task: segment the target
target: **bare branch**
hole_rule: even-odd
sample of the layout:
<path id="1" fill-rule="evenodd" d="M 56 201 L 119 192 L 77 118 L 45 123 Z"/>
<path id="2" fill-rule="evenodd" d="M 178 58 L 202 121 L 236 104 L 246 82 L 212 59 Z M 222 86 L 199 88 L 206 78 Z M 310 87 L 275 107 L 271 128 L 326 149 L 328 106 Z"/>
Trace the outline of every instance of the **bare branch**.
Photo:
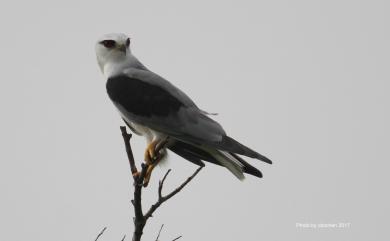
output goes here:
<path id="1" fill-rule="evenodd" d="M 120 128 L 125 145 L 126 151 L 128 158 L 132 174 L 135 175 L 138 171 L 136 167 L 133 154 L 130 143 L 130 140 L 132 136 L 132 134 L 127 133 L 126 127 L 124 126 L 120 126 Z"/>
<path id="2" fill-rule="evenodd" d="M 141 172 L 139 173 L 135 164 L 133 153 L 131 148 L 130 141 L 132 135 L 128 133 L 125 126 L 120 127 L 125 145 L 128 159 L 130 164 L 131 171 L 133 176 L 134 195 L 134 199 L 131 201 L 134 208 L 135 216 L 133 219 L 134 225 L 134 229 L 132 241 L 140 241 L 147 221 L 157 209 L 163 203 L 171 198 L 183 189 L 199 172 L 203 167 L 199 168 L 178 187 L 166 196 L 163 196 L 162 193 L 163 186 L 166 179 L 171 170 L 168 170 L 161 181 L 159 182 L 158 193 L 158 199 L 155 204 L 151 206 L 146 214 L 143 214 L 142 205 L 142 192 L 144 181 L 148 167 L 148 164 L 142 163 L 141 166 Z M 160 153 L 160 151 L 165 147 L 169 140 L 167 138 L 156 147 L 156 153 Z M 158 234 L 156 241 L 157 241 L 160 236 L 161 231 L 163 227 L 163 224 Z M 162 155 L 158 155 L 155 161 L 159 161 L 162 157 Z M 105 228 L 98 237 L 98 239 L 105 230 Z M 180 236 L 174 240 L 176 240 L 182 237 Z M 123 241 L 126 236 L 124 236 L 122 240 Z"/>
<path id="3" fill-rule="evenodd" d="M 183 237 L 181 236 L 178 237 L 172 240 L 173 241 L 175 241 Z"/>
<path id="4" fill-rule="evenodd" d="M 181 184 L 181 185 L 166 196 L 164 196 L 161 194 L 164 182 L 166 178 L 170 171 L 169 169 L 167 173 L 166 173 L 162 181 L 160 181 L 159 186 L 159 197 L 156 203 L 152 205 L 146 214 L 144 216 L 147 221 L 153 214 L 156 209 L 160 207 L 163 203 L 171 198 L 183 189 L 199 172 L 203 167 L 204 166 L 200 166 L 190 177 L 188 177 L 186 181 Z"/>
<path id="5" fill-rule="evenodd" d="M 106 231 L 107 227 L 104 227 L 101 231 L 97 236 L 95 240 L 96 241 L 102 236 L 105 231 Z"/>
<path id="6" fill-rule="evenodd" d="M 126 236 L 125 234 L 121 240 L 122 241 L 124 241 L 126 237 Z"/>
<path id="7" fill-rule="evenodd" d="M 135 213 L 134 224 L 135 227 L 133 237 L 133 241 L 139 241 L 143 233 L 143 229 L 146 223 L 146 220 L 143 214 L 142 207 L 142 195 L 143 181 L 145 177 L 148 166 L 148 165 L 142 163 L 141 168 L 142 166 L 141 173 L 138 175 L 134 176 L 134 200 L 132 200 L 132 205 L 133 203 Z"/>
<path id="8" fill-rule="evenodd" d="M 157 239 L 159 239 L 161 232 L 164 226 L 164 225 L 163 223 L 159 231 L 155 241 L 160 241 Z"/>
<path id="9" fill-rule="evenodd" d="M 170 169 L 169 169 L 164 176 L 162 180 L 159 181 L 158 194 L 159 201 L 161 198 L 162 200 L 163 195 L 162 197 L 162 191 L 163 185 L 165 181 L 165 180 L 170 172 L 172 170 Z"/>
<path id="10" fill-rule="evenodd" d="M 203 167 L 204 166 L 200 166 L 191 176 L 187 178 L 188 179 L 177 188 L 169 194 L 167 196 L 163 197 L 165 199 L 164 202 L 172 197 L 182 190 L 200 171 Z"/>

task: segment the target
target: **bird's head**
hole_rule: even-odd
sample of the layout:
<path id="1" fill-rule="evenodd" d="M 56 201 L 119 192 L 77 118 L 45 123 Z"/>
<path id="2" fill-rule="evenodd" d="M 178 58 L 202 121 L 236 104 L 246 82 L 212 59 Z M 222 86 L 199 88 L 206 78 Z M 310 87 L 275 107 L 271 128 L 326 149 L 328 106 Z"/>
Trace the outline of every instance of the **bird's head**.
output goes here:
<path id="1" fill-rule="evenodd" d="M 110 34 L 107 34 L 103 36 L 96 42 L 95 46 L 95 50 L 97 58 L 98 63 L 103 73 L 105 67 L 108 63 L 113 64 L 119 64 L 125 62 L 126 58 L 128 58 L 131 54 L 129 46 L 130 46 L 130 39 L 127 35 L 120 33 L 114 33 Z"/>

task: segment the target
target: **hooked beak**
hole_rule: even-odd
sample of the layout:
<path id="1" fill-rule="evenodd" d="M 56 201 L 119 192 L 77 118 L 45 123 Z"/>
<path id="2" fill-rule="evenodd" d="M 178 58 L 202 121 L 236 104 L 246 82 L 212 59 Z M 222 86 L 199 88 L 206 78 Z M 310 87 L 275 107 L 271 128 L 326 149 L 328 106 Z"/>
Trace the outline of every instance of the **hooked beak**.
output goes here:
<path id="1" fill-rule="evenodd" d="M 126 46 L 124 45 L 119 45 L 117 48 L 118 50 L 122 52 L 126 55 Z"/>

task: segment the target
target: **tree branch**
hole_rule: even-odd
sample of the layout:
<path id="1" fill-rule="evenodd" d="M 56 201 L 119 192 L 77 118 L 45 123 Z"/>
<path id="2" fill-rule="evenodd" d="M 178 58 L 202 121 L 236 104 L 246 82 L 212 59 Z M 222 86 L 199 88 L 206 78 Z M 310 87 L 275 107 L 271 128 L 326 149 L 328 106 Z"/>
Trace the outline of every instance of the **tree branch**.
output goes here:
<path id="1" fill-rule="evenodd" d="M 155 241 L 159 241 L 159 238 L 162 230 L 164 226 L 164 225 L 163 223 L 159 231 Z"/>
<path id="2" fill-rule="evenodd" d="M 144 163 L 141 164 L 141 172 L 139 173 L 135 164 L 133 153 L 131 148 L 130 141 L 132 135 L 128 133 L 125 126 L 121 126 L 120 128 L 125 145 L 127 155 L 133 177 L 134 195 L 132 202 L 134 208 L 135 216 L 133 219 L 134 224 L 133 241 L 140 241 L 147 221 L 158 208 L 165 202 L 174 196 L 182 190 L 199 172 L 203 167 L 200 167 L 178 187 L 172 191 L 172 192 L 165 196 L 162 195 L 162 191 L 164 183 L 167 177 L 171 170 L 169 169 L 162 179 L 159 183 L 158 192 L 158 200 L 149 208 L 148 212 L 144 216 L 142 208 L 142 189 L 145 188 L 143 185 L 148 165 Z M 162 142 L 156 147 L 156 153 L 160 153 L 160 150 L 164 148 L 168 142 L 168 138 Z M 161 156 L 157 156 L 155 161 L 161 159 Z M 157 238 L 158 240 L 162 227 Z M 176 240 L 182 237 L 180 236 L 174 240 Z M 97 237 L 99 238 L 102 233 Z M 102 232 L 106 231 L 104 229 Z"/>
<path id="3" fill-rule="evenodd" d="M 132 150 L 130 143 L 130 140 L 132 136 L 132 134 L 127 133 L 126 128 L 125 126 L 121 126 L 120 128 L 122 135 L 122 136 L 124 140 L 126 151 L 130 165 L 131 171 L 133 175 L 138 172 L 137 168 L 136 167 Z"/>
<path id="4" fill-rule="evenodd" d="M 178 187 L 166 196 L 163 196 L 162 193 L 163 186 L 166 179 L 171 170 L 172 169 L 169 169 L 163 178 L 159 183 L 158 194 L 158 199 L 155 204 L 152 205 L 148 211 L 144 216 L 147 221 L 153 214 L 156 210 L 158 208 L 165 202 L 174 196 L 184 188 L 199 172 L 203 167 L 204 166 L 201 166 L 189 177 Z"/>
<path id="5" fill-rule="evenodd" d="M 146 164 L 142 163 L 141 165 L 142 169 L 141 168 L 141 173 L 138 175 L 133 176 L 134 178 L 134 198 L 132 201 L 132 203 L 134 207 L 135 216 L 133 220 L 134 222 L 134 227 L 135 227 L 133 235 L 133 241 L 137 241 L 141 240 L 141 237 L 143 233 L 143 229 L 146 223 L 146 220 L 143 214 L 142 207 L 142 195 L 143 181 L 145 177 L 147 169 L 148 168 Z"/>
<path id="6" fill-rule="evenodd" d="M 97 236 L 95 240 L 96 241 L 102 236 L 105 231 L 106 231 L 107 227 L 104 227 L 102 230 Z"/>

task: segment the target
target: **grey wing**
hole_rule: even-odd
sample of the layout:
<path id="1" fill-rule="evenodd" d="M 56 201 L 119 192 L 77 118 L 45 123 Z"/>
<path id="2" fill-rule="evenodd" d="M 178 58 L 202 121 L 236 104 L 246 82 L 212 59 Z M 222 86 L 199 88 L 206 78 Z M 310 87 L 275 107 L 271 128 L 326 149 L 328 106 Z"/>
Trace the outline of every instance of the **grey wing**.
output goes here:
<path id="1" fill-rule="evenodd" d="M 177 138 L 182 138 L 186 140 L 197 140 L 197 142 L 203 142 L 203 140 L 220 141 L 225 133 L 222 127 L 216 122 L 207 117 L 186 94 L 161 77 L 147 70 L 131 69 L 127 69 L 123 74 L 108 79 L 106 85 L 108 94 L 125 119 L 146 126 L 155 130 Z"/>
<path id="2" fill-rule="evenodd" d="M 268 159 L 231 138 L 227 136 L 221 125 L 204 114 L 187 95 L 161 77 L 147 70 L 131 69 L 127 69 L 123 75 L 118 76 L 108 79 L 107 84 L 107 91 L 111 99 L 122 114 L 126 120 L 136 122 L 185 142 L 196 145 L 210 147 L 251 157 L 270 162 Z"/>

